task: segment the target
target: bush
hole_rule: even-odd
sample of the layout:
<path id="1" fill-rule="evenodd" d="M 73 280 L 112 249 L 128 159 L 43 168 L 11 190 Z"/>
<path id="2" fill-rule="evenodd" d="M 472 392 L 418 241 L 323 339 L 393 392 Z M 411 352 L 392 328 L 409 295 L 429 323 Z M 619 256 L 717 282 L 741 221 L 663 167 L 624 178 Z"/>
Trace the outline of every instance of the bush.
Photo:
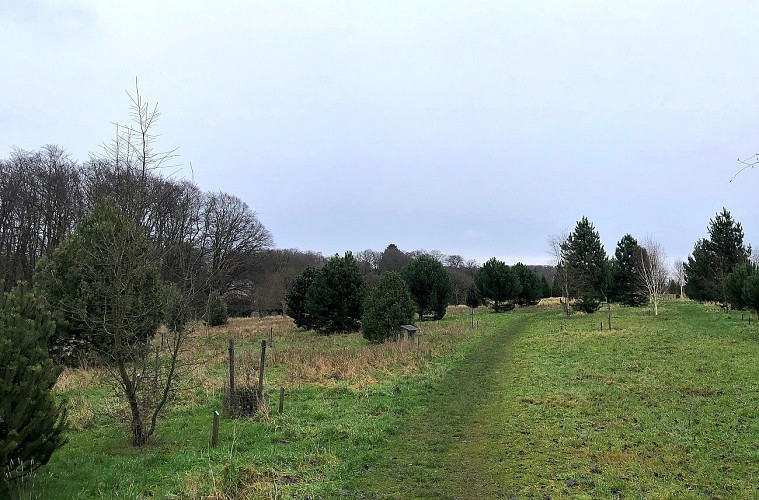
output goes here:
<path id="1" fill-rule="evenodd" d="M 414 313 L 414 303 L 406 283 L 400 275 L 394 272 L 386 272 L 379 283 L 369 296 L 365 304 L 361 327 L 364 337 L 371 342 L 382 342 L 398 334 L 401 325 L 413 323 Z"/>
<path id="2" fill-rule="evenodd" d="M 206 323 L 210 326 L 219 326 L 227 323 L 228 319 L 228 315 L 226 303 L 218 291 L 214 291 L 209 296 L 204 317 Z"/>
<path id="3" fill-rule="evenodd" d="M 57 405 L 51 391 L 62 369 L 54 365 L 48 353 L 48 343 L 54 333 L 55 325 L 49 313 L 42 308 L 34 296 L 21 284 L 10 293 L 0 297 L 0 498 L 12 482 L 46 464 L 54 451 L 64 444 L 63 432 L 66 413 L 62 403 Z"/>
<path id="4" fill-rule="evenodd" d="M 577 311 L 580 311 L 586 313 L 592 313 L 596 312 L 600 308 L 601 302 L 600 300 L 592 297 L 585 296 L 577 299 L 572 305 L 572 308 Z"/>

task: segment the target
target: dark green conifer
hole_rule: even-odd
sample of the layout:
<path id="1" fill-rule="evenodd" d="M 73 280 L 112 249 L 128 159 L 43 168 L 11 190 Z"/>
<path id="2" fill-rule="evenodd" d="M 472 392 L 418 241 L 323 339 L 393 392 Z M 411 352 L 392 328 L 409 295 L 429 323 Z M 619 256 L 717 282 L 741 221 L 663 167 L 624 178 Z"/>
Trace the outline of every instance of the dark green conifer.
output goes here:
<path id="1" fill-rule="evenodd" d="M 66 413 L 63 404 L 56 403 L 51 391 L 62 369 L 54 365 L 48 353 L 48 343 L 54 334 L 55 324 L 50 315 L 24 285 L 20 283 L 11 293 L 0 296 L 0 498 L 4 496 L 10 483 L 46 464 L 54 451 L 65 443 L 63 432 Z"/>

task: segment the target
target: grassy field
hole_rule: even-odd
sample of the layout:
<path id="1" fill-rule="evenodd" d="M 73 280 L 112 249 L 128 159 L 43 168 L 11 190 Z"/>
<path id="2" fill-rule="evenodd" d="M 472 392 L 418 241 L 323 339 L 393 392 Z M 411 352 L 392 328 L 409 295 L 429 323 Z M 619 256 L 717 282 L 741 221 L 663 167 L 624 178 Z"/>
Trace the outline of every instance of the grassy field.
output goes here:
<path id="1" fill-rule="evenodd" d="M 362 474 L 350 487 L 380 497 L 468 498 L 759 498 L 759 356 L 759 325 L 741 321 L 741 313 L 728 315 L 695 303 L 671 302 L 664 305 L 658 317 L 647 316 L 647 309 L 614 309 L 614 331 L 600 331 L 601 314 L 577 316 L 564 320 L 554 312 L 536 313 L 522 318 L 504 315 L 494 319 L 497 333 L 484 340 L 432 390 L 422 393 L 423 409 L 412 417 L 407 428 L 389 442 L 370 474 Z"/>
<path id="2" fill-rule="evenodd" d="M 646 309 L 613 309 L 614 331 L 598 331 L 605 314 L 577 315 L 565 320 L 558 309 L 539 308 L 500 314 L 478 314 L 479 328 L 471 330 L 466 314 L 450 314 L 441 322 L 422 323 L 421 345 L 368 345 L 357 335 L 322 337 L 295 331 L 287 320 L 238 320 L 223 328 L 198 331 L 193 340 L 193 367 L 183 378 L 184 391 L 164 419 L 154 443 L 140 451 L 129 446 L 121 407 L 96 370 L 69 371 L 62 376 L 57 390 L 72 404 L 70 442 L 17 492 L 22 498 L 190 498 L 361 497 L 496 498 L 500 497 L 751 498 L 759 496 L 759 384 L 759 325 L 696 303 L 666 301 L 658 317 L 649 316 Z M 226 369 L 226 343 L 230 336 L 237 340 L 241 371 L 255 380 L 259 340 L 267 336 L 272 327 L 276 338 L 267 363 L 268 412 L 249 419 L 222 418 L 219 448 L 209 448 L 212 411 L 220 409 Z M 286 387 L 285 413 L 275 413 L 278 387 Z"/>

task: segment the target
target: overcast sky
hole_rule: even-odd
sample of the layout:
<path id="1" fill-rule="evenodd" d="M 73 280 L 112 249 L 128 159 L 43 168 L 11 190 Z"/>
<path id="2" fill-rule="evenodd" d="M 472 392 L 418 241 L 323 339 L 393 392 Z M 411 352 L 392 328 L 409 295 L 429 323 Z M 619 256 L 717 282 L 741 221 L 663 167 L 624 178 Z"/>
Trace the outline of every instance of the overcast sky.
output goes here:
<path id="1" fill-rule="evenodd" d="M 724 205 L 743 226 L 747 241 L 759 247 L 759 167 L 729 182 L 740 167 L 736 160 L 759 152 L 759 4 L 752 2 L 506 2 L 420 2 L 142 1 L 114 2 L 63 0 L 0 3 L 0 156 L 7 159 L 13 146 L 29 150 L 56 143 L 81 162 L 114 134 L 113 122 L 128 121 L 128 96 L 137 75 L 142 95 L 161 109 L 160 146 L 180 149 L 181 176 L 192 177 L 204 191 L 226 191 L 246 201 L 273 235 L 277 247 L 319 251 L 325 254 L 369 248 L 382 250 L 391 242 L 406 250 L 433 249 L 483 261 L 492 256 L 534 264 L 549 263 L 548 237 L 572 228 L 583 214 L 594 223 L 609 254 L 626 232 L 642 240 L 647 234 L 665 245 L 671 260 L 687 257 L 697 239 L 705 236 L 708 222 Z"/>

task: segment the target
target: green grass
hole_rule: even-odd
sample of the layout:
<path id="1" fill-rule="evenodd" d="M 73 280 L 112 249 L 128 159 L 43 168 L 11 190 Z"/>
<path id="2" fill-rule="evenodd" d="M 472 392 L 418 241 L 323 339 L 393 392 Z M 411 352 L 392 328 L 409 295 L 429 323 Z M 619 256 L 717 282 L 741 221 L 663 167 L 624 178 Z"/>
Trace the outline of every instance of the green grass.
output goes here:
<path id="1" fill-rule="evenodd" d="M 372 472 L 351 483 L 351 489 L 384 497 L 473 498 L 523 497 L 620 498 L 754 498 L 759 496 L 759 362 L 757 356 L 759 329 L 728 315 L 709 310 L 698 304 L 669 302 L 658 317 L 649 317 L 645 310 L 628 308 L 614 311 L 614 332 L 599 332 L 600 315 L 576 316 L 566 320 L 549 311 L 521 319 L 505 315 L 498 318 L 500 333 L 486 339 L 432 391 L 423 394 L 424 409 L 413 416 L 406 430 L 394 438 Z"/>
<path id="2" fill-rule="evenodd" d="M 131 447 L 123 427 L 100 415 L 108 392 L 96 385 L 84 392 L 73 389 L 68 393 L 90 403 L 96 414 L 25 486 L 23 498 L 214 498 L 325 497 L 351 496 L 403 498 L 542 498 L 545 494 L 553 498 L 750 498 L 759 496 L 759 356 L 759 326 L 693 302 L 665 302 L 659 317 L 648 316 L 645 309 L 613 309 L 615 330 L 600 332 L 597 326 L 606 314 L 578 315 L 565 320 L 557 309 L 479 315 L 480 329 L 468 330 L 465 316 L 449 316 L 438 325 L 425 323 L 428 345 L 442 346 L 433 361 L 422 361 L 410 375 L 406 365 L 382 369 L 369 376 L 295 384 L 288 388 L 284 414 L 234 420 L 222 417 L 219 448 L 209 449 L 211 413 L 221 405 L 220 391 L 199 389 L 187 396 L 163 421 L 156 441 L 142 451 Z M 274 350 L 292 347 L 299 354 L 323 349 L 340 354 L 367 348 L 358 336 L 322 337 L 296 334 L 282 337 Z M 284 366 L 273 363 L 270 406 L 275 408 L 278 382 L 289 379 Z M 223 366 L 214 365 L 208 371 L 223 376 Z"/>

